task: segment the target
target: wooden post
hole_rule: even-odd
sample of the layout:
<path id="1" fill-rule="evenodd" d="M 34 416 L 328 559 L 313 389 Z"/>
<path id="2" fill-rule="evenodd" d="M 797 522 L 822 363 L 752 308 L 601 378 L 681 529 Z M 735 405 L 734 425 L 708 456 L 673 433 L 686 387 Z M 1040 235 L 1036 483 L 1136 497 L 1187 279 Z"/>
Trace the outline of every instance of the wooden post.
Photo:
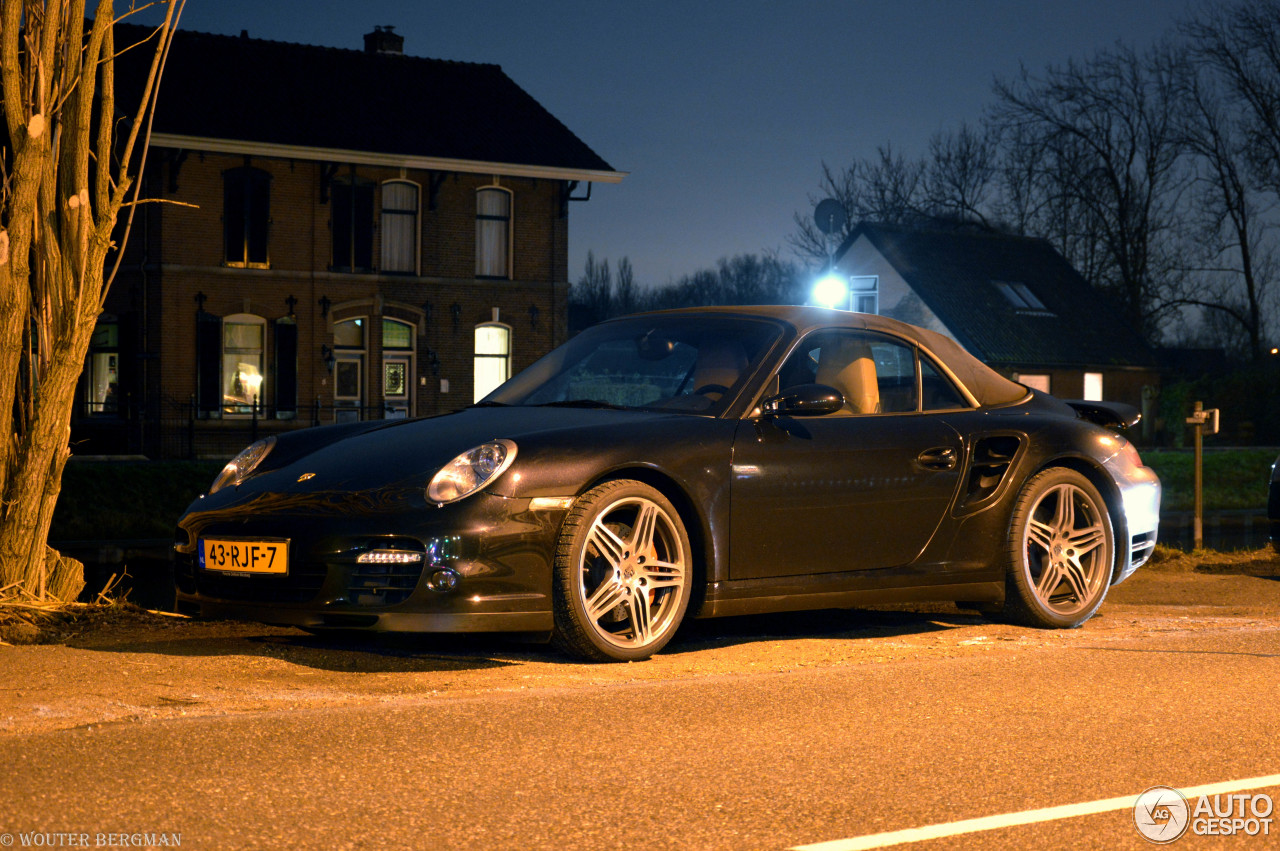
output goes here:
<path id="1" fill-rule="evenodd" d="M 1193 547 L 1198 550 L 1203 548 L 1203 432 L 1204 425 L 1203 414 L 1203 402 L 1197 401 L 1194 405 L 1194 466 L 1194 508 L 1193 531 Z"/>

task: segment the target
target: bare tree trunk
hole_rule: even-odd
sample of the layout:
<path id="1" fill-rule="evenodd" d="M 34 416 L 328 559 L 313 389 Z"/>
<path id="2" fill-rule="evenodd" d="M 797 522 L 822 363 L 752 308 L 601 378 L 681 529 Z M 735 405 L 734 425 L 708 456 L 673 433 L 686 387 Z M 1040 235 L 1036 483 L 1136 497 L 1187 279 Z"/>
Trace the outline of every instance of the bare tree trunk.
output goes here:
<path id="1" fill-rule="evenodd" d="M 68 456 L 70 423 L 76 387 L 110 280 L 105 265 L 124 248 L 111 242 L 119 213 L 130 200 L 130 166 L 143 167 L 134 150 L 145 138 L 163 59 L 183 0 L 169 0 L 165 23 L 155 32 L 152 69 L 131 124 L 118 125 L 115 117 L 113 13 L 112 0 L 99 0 L 92 22 L 85 22 L 85 0 L 0 0 L 0 76 L 9 149 L 3 152 L 4 182 L 0 197 L 0 440 L 0 595 L 15 593 L 35 599 L 74 599 L 83 584 L 81 567 L 47 547 L 47 537 Z M 128 136 L 116 138 L 116 126 L 128 127 Z"/>

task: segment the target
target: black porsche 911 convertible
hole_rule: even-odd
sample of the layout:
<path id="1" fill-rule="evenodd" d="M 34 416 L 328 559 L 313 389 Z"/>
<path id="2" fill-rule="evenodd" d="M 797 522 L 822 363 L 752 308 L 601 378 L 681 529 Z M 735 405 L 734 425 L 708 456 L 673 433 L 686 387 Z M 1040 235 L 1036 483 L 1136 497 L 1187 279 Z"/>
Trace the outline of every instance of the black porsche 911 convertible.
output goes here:
<path id="1" fill-rule="evenodd" d="M 666 311 L 614 319 L 582 332 L 466 410 L 428 419 L 376 421 L 301 430 L 254 443 L 233 460 L 178 522 L 176 576 L 179 611 L 199 616 L 244 618 L 311 629 L 438 632 L 505 631 L 543 634 L 572 655 L 595 660 L 639 660 L 661 650 L 684 619 L 893 602 L 950 601 L 1035 627 L 1074 627 L 1095 613 L 1108 591 L 1148 559 L 1156 540 L 1161 484 L 1119 430 L 1137 421 L 1137 410 L 1118 404 L 1061 401 L 1002 378 L 943 335 L 878 316 L 803 307 L 751 307 Z"/>

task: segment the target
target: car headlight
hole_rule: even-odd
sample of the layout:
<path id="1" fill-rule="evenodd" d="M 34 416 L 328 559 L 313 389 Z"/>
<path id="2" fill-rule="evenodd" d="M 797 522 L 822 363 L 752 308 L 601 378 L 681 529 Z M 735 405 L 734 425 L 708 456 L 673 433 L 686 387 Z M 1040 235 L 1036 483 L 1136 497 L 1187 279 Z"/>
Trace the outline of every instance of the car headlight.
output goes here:
<path id="1" fill-rule="evenodd" d="M 427 489 L 427 497 L 439 506 L 462 499 L 480 490 L 504 472 L 516 458 L 517 446 L 512 440 L 499 439 L 480 445 L 460 454 L 443 467 L 432 479 Z"/>
<path id="2" fill-rule="evenodd" d="M 268 455 L 276 443 L 276 438 L 272 436 L 255 442 L 242 451 L 224 467 L 209 488 L 209 494 L 215 493 L 228 485 L 239 486 Z"/>

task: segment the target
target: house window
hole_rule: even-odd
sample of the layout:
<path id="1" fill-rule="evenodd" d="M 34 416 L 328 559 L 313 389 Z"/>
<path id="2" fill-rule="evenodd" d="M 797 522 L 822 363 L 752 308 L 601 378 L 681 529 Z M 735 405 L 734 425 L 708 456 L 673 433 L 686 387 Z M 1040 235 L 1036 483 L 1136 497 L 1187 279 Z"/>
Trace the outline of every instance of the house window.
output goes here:
<path id="1" fill-rule="evenodd" d="M 266 323 L 264 318 L 248 314 L 236 314 L 224 318 L 222 324 L 222 410 L 225 415 L 248 415 L 254 413 L 264 393 L 264 347 Z"/>
<path id="2" fill-rule="evenodd" d="M 878 314 L 878 276 L 851 276 L 850 281 L 850 292 L 851 308 L 855 313 Z"/>
<path id="3" fill-rule="evenodd" d="M 1014 282 L 993 281 L 993 283 L 1007 301 L 1020 313 L 1030 313 L 1051 316 L 1054 315 L 1024 283 Z"/>
<path id="4" fill-rule="evenodd" d="M 1083 399 L 1087 401 L 1103 401 L 1103 373 L 1085 372 L 1083 378 Z"/>
<path id="5" fill-rule="evenodd" d="M 100 322 L 94 330 L 91 340 L 87 374 L 87 414 L 92 415 L 116 416 L 119 412 L 118 384 L 119 380 L 119 325 L 113 321 Z"/>
<path id="6" fill-rule="evenodd" d="M 1046 393 L 1051 393 L 1051 382 L 1049 374 L 1021 374 L 1015 373 L 1012 378 L 1017 382 L 1031 389 L 1040 391 Z"/>
<path id="7" fill-rule="evenodd" d="M 418 270 L 418 235 L 419 185 L 406 181 L 389 181 L 382 184 L 381 209 L 381 263 L 380 268 L 381 272 L 416 274 Z"/>
<path id="8" fill-rule="evenodd" d="M 479 401 L 507 380 L 510 376 L 511 329 L 508 325 L 491 323 L 477 326 L 475 331 L 474 380 L 474 401 Z"/>
<path id="9" fill-rule="evenodd" d="M 332 247 L 332 269 L 336 271 L 365 272 L 372 270 L 374 181 L 357 177 L 353 171 L 347 175 L 334 179 L 330 186 Z"/>
<path id="10" fill-rule="evenodd" d="M 227 266 L 261 268 L 267 268 L 269 264 L 268 249 L 268 235 L 270 220 L 269 200 L 271 175 L 263 170 L 245 166 L 224 172 L 224 219 L 225 262 Z"/>
<path id="11" fill-rule="evenodd" d="M 488 187 L 477 191 L 476 244 L 476 277 L 511 278 L 510 265 L 511 211 L 511 192 L 497 187 Z"/>
<path id="12" fill-rule="evenodd" d="M 362 317 L 334 322 L 334 344 L 335 352 L 334 375 L 335 422 L 349 422 L 361 420 L 364 403 L 364 391 L 365 321 Z"/>

